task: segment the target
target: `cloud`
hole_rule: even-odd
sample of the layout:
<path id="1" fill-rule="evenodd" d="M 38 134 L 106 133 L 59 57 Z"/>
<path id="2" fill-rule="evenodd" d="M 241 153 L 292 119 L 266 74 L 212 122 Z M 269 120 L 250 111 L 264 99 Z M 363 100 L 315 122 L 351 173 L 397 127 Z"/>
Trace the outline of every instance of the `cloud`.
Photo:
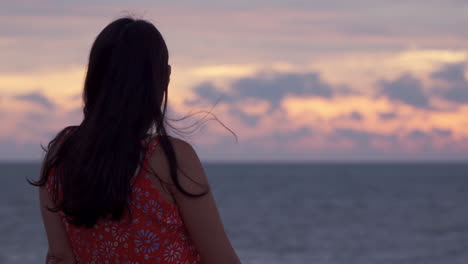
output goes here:
<path id="1" fill-rule="evenodd" d="M 393 119 L 397 117 L 397 114 L 393 112 L 385 112 L 381 113 L 378 113 L 379 119 L 386 120 Z"/>
<path id="2" fill-rule="evenodd" d="M 274 78 L 266 78 L 262 76 L 248 77 L 237 80 L 232 84 L 232 88 L 237 99 L 241 99 L 246 97 L 250 97 L 268 100 L 277 105 L 287 94 L 303 96 L 317 96 L 327 98 L 333 97 L 333 91 L 331 86 L 322 81 L 319 74 L 315 72 L 302 74 L 298 73 L 277 74 L 272 77 Z"/>
<path id="3" fill-rule="evenodd" d="M 426 140 L 436 137 L 449 137 L 452 135 L 452 131 L 446 129 L 434 128 L 427 132 L 417 129 L 407 133 L 407 137 L 411 139 L 428 139 Z"/>
<path id="4" fill-rule="evenodd" d="M 83 112 L 83 107 L 81 106 L 77 107 L 76 107 L 68 111 L 66 117 L 71 121 L 69 122 L 80 123 L 82 119 L 83 120 L 84 117 Z"/>
<path id="5" fill-rule="evenodd" d="M 384 135 L 376 133 L 347 128 L 337 128 L 324 139 L 329 144 L 333 143 L 340 145 L 349 145 L 345 148 L 341 147 L 338 148 L 338 152 L 345 153 L 350 153 L 353 159 L 369 159 L 369 157 L 386 157 L 391 152 L 396 150 L 390 148 L 393 146 L 398 146 L 398 137 L 395 135 Z M 381 146 L 376 145 L 376 141 L 380 142 Z"/>
<path id="6" fill-rule="evenodd" d="M 213 103 L 221 97 L 225 101 L 232 102 L 241 101 L 250 98 L 266 100 L 276 107 L 280 104 L 281 100 L 288 95 L 305 96 L 316 96 L 326 98 L 331 98 L 334 94 L 333 87 L 322 81 L 319 74 L 314 71 L 309 73 L 274 73 L 269 75 L 261 74 L 251 77 L 245 77 L 232 81 L 229 92 L 224 92 L 209 82 L 205 82 L 198 85 L 193 88 L 195 95 L 195 99 L 184 101 L 188 104 L 195 104 L 204 101 Z"/>
<path id="7" fill-rule="evenodd" d="M 199 104 L 205 101 L 212 103 L 214 103 L 218 100 L 223 96 L 226 96 L 225 100 L 226 99 L 230 99 L 228 95 L 222 92 L 215 86 L 210 82 L 204 82 L 194 87 L 193 86 L 193 91 L 196 95 L 196 99 L 186 99 L 184 104 L 193 105 Z"/>
<path id="8" fill-rule="evenodd" d="M 315 72 L 303 73 L 282 73 L 275 72 L 269 73 L 258 74 L 254 76 L 235 79 L 230 85 L 229 90 L 224 91 L 217 87 L 212 82 L 204 82 L 193 87 L 194 98 L 185 100 L 184 103 L 190 106 L 203 103 L 209 103 L 213 104 L 218 100 L 229 103 L 228 113 L 242 120 L 244 124 L 254 128 L 264 114 L 270 113 L 279 108 L 283 99 L 289 95 L 296 96 L 319 97 L 327 99 L 333 97 L 337 88 L 333 87 L 321 80 L 320 74 Z M 261 102 L 266 103 L 265 109 L 258 114 L 251 110 L 254 106 L 261 106 Z M 358 113 L 353 113 L 351 117 L 356 120 L 363 117 Z M 338 87 L 344 92 L 348 92 L 345 87 Z"/>
<path id="9" fill-rule="evenodd" d="M 363 118 L 362 114 L 358 112 L 354 111 L 350 114 L 350 119 L 357 121 L 361 121 Z"/>
<path id="10" fill-rule="evenodd" d="M 40 106 L 48 110 L 51 110 L 55 108 L 55 104 L 40 92 L 38 91 L 33 91 L 35 92 L 26 93 L 18 95 L 13 96 L 14 99 L 22 101 L 30 102 Z"/>
<path id="11" fill-rule="evenodd" d="M 374 133 L 365 131 L 361 131 L 352 129 L 344 128 L 338 128 L 340 129 L 335 129 L 334 133 L 333 133 L 329 136 L 329 140 L 332 141 L 343 139 L 347 139 L 351 141 L 359 146 L 362 146 L 369 147 L 371 138 L 375 136 L 381 136 L 381 135 Z"/>
<path id="12" fill-rule="evenodd" d="M 464 83 L 466 82 L 464 74 L 465 67 L 465 63 L 455 63 L 453 64 L 449 64 L 445 65 L 438 71 L 431 73 L 431 77 L 435 79 L 438 79 L 446 81 L 453 83 Z"/>
<path id="13" fill-rule="evenodd" d="M 465 77 L 465 63 L 456 63 L 444 65 L 439 71 L 433 72 L 430 76 L 435 80 L 440 80 L 446 83 L 446 87 L 438 87 L 437 90 L 440 96 L 445 99 L 453 102 L 460 103 L 468 103 L 468 82 Z"/>
<path id="14" fill-rule="evenodd" d="M 432 133 L 438 136 L 443 137 L 447 137 L 452 135 L 453 134 L 452 131 L 445 129 L 434 128 L 432 131 Z"/>
<path id="15" fill-rule="evenodd" d="M 416 107 L 425 108 L 429 107 L 429 103 L 427 95 L 423 92 L 422 85 L 420 80 L 407 73 L 405 73 L 397 79 L 392 81 L 382 80 L 378 81 L 378 86 L 380 86 L 382 94 L 388 97 L 393 100 L 399 101 Z"/>
<path id="16" fill-rule="evenodd" d="M 468 81 L 465 76 L 466 63 L 462 62 L 463 63 L 452 63 L 446 64 L 440 69 L 429 74 L 430 78 L 435 81 L 443 82 L 445 85 L 437 85 L 431 94 L 426 94 L 423 90 L 423 86 L 421 80 L 408 73 L 403 74 L 395 80 L 381 80 L 376 83 L 381 89 L 381 94 L 388 97 L 389 99 L 399 101 L 415 107 L 424 108 L 430 108 L 429 97 L 431 96 L 440 97 L 446 100 L 458 103 L 468 103 Z M 380 114 L 381 119 L 388 119 L 393 118 L 392 115 L 388 115 Z"/>
<path id="17" fill-rule="evenodd" d="M 237 107 L 230 107 L 228 111 L 232 116 L 236 116 L 241 119 L 244 123 L 251 127 L 252 127 L 256 126 L 261 118 L 261 116 L 259 115 L 250 114 L 246 113 Z"/>
<path id="18" fill-rule="evenodd" d="M 47 120 L 51 118 L 50 114 L 41 113 L 37 112 L 27 112 L 24 117 L 24 121 L 28 122 L 27 123 L 31 122 L 40 123 L 46 122 Z"/>
<path id="19" fill-rule="evenodd" d="M 452 131 L 446 129 L 434 128 L 428 131 L 424 131 L 420 129 L 416 129 L 399 134 L 394 133 L 388 135 L 371 132 L 345 128 L 335 129 L 335 131 L 327 137 L 327 140 L 331 142 L 340 142 L 344 140 L 350 141 L 353 146 L 347 150 L 354 151 L 358 151 L 359 154 L 374 154 L 380 156 L 385 152 L 394 154 L 399 153 L 418 153 L 421 155 L 424 153 L 433 155 L 442 150 L 436 146 L 438 141 L 442 139 L 450 141 L 449 145 L 441 146 L 446 150 L 450 150 L 450 144 L 455 143 L 449 139 L 452 135 Z"/>
<path id="20" fill-rule="evenodd" d="M 282 143 L 292 142 L 296 140 L 297 139 L 304 137 L 308 137 L 312 135 L 312 131 L 310 127 L 301 127 L 288 131 L 273 131 L 269 137 L 276 141 Z"/>
<path id="21" fill-rule="evenodd" d="M 431 135 L 418 129 L 416 130 L 414 130 L 407 134 L 408 137 L 412 139 L 422 139 L 426 140 L 431 138 Z"/>

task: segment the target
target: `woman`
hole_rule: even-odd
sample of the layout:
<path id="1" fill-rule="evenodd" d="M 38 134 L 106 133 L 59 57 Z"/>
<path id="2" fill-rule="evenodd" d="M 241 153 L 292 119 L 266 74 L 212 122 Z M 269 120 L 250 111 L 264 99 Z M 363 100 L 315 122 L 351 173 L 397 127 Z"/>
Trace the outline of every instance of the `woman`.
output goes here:
<path id="1" fill-rule="evenodd" d="M 200 263 L 240 263 L 225 233 L 206 175 L 194 149 L 185 141 L 168 136 L 165 129 L 166 121 L 165 116 L 171 67 L 168 63 L 168 51 L 164 40 L 159 31 L 148 21 L 130 18 L 121 18 L 107 25 L 98 36 L 91 49 L 83 96 L 84 104 L 84 119 L 80 125 L 65 128 L 49 143 L 42 167 L 40 180 L 32 183 L 40 187 L 40 206 L 49 246 L 45 263 L 181 263 L 185 264 Z"/>

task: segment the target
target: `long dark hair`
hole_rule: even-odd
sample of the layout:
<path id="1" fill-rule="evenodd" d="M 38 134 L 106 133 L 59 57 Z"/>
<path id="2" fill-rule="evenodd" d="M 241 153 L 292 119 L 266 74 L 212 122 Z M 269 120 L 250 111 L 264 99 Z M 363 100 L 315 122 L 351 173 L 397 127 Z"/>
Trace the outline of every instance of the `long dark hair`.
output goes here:
<path id="1" fill-rule="evenodd" d="M 166 114 L 169 78 L 168 49 L 162 36 L 153 24 L 145 20 L 124 17 L 114 21 L 104 28 L 97 37 L 91 49 L 83 93 L 84 109 L 84 119 L 80 125 L 65 128 L 43 149 L 47 153 L 42 166 L 39 181 L 27 181 L 36 186 L 45 186 L 51 169 L 55 170 L 53 198 L 56 203 L 56 207 L 48 209 L 55 212 L 61 210 L 67 217 L 69 223 L 90 228 L 100 219 L 109 217 L 114 220 L 120 220 L 129 208 L 128 203 L 131 193 L 130 181 L 138 167 L 142 169 L 142 153 L 146 153 L 147 146 L 140 142 L 147 141 L 157 134 L 159 143 L 167 157 L 172 181 L 183 194 L 195 197 L 202 196 L 208 191 L 194 194 L 187 191 L 181 186 L 177 173 L 178 165 L 174 150 L 166 130 L 167 121 Z M 62 197 L 58 196 L 60 185 Z"/>

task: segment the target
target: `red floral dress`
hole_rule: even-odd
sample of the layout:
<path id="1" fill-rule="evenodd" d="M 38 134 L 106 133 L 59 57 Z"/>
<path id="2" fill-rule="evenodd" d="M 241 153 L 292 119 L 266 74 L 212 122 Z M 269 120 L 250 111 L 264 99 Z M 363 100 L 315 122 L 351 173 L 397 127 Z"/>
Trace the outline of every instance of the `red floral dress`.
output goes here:
<path id="1" fill-rule="evenodd" d="M 170 203 L 160 194 L 146 174 L 144 169 L 140 169 L 137 176 L 132 179 L 132 200 L 130 207 L 132 213 L 131 222 L 128 215 L 119 221 L 100 219 L 92 229 L 71 225 L 65 219 L 64 213 L 59 211 L 78 263 L 97 264 L 105 263 L 114 264 L 143 264 L 147 263 L 176 264 L 200 264 L 200 256 L 189 236 L 176 206 Z M 159 138 L 154 138 L 150 143 L 143 165 L 146 169 L 148 162 L 148 158 L 156 146 Z M 46 186 L 47 190 L 51 192 L 53 184 L 54 170 L 52 170 Z"/>

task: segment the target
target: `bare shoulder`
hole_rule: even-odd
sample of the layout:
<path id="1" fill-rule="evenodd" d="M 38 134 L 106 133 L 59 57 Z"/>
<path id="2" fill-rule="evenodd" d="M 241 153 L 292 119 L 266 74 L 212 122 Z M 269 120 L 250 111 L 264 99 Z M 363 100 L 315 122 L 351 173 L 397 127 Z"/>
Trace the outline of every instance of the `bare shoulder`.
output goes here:
<path id="1" fill-rule="evenodd" d="M 182 188 L 187 192 L 194 194 L 206 193 L 196 198 L 186 195 L 173 185 L 171 190 L 176 202 L 185 225 L 201 256 L 203 263 L 210 264 L 225 263 L 236 264 L 240 263 L 239 259 L 232 246 L 227 236 L 214 198 L 209 186 L 206 174 L 198 156 L 192 145 L 185 141 L 177 138 L 169 137 L 174 148 L 179 166 L 178 175 L 179 182 Z"/>
<path id="2" fill-rule="evenodd" d="M 204 191 L 209 188 L 208 183 L 208 179 L 202 164 L 197 153 L 194 148 L 191 144 L 181 139 L 170 137 L 171 143 L 173 143 L 179 167 L 179 177 L 181 184 L 188 192 L 195 193 L 199 193 Z"/>
<path id="3" fill-rule="evenodd" d="M 191 158 L 193 159 L 197 155 L 196 152 L 191 144 L 186 141 L 182 139 L 170 136 L 168 136 L 168 137 L 170 141 L 173 146 L 176 153 L 180 158 Z"/>
<path id="4" fill-rule="evenodd" d="M 173 147 L 178 166 L 177 171 L 179 183 L 186 191 L 193 193 L 198 193 L 202 192 L 208 188 L 208 180 L 201 162 L 193 146 L 185 140 L 169 136 L 168 137 L 170 142 Z M 158 168 L 160 176 L 165 182 L 169 183 L 169 188 L 172 193 L 176 194 L 181 191 L 174 186 L 174 182 L 170 175 L 170 172 L 168 158 L 162 147 L 160 141 L 153 154 L 151 163 L 154 164 L 154 168 Z"/>

